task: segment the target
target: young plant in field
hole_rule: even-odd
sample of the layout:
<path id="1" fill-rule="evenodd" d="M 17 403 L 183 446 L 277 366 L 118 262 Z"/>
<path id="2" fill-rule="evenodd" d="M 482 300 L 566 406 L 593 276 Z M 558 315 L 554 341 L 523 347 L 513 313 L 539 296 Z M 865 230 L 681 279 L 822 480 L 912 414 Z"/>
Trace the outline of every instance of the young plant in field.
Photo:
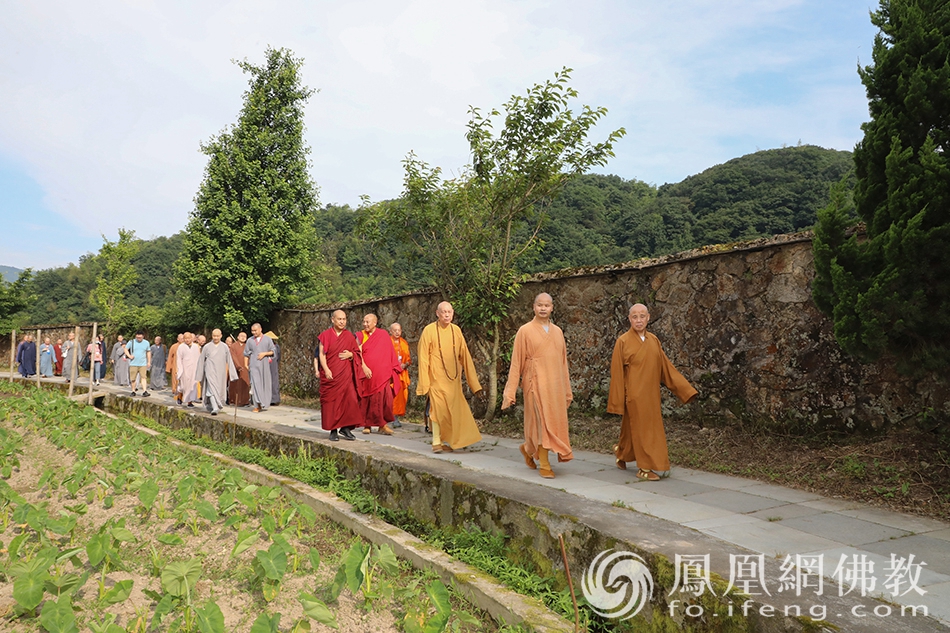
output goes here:
<path id="1" fill-rule="evenodd" d="M 280 612 L 272 616 L 262 612 L 254 622 L 250 630 L 250 633 L 280 633 L 279 626 L 281 616 Z"/>
<path id="2" fill-rule="evenodd" d="M 57 601 L 47 600 L 43 607 L 40 616 L 40 622 L 44 629 L 49 633 L 79 633 L 79 629 L 76 627 L 75 618 L 71 601 L 71 596 L 67 595 L 62 595 Z"/>
<path id="3" fill-rule="evenodd" d="M 301 604 L 306 615 L 320 623 L 335 629 L 339 629 L 335 614 L 329 609 L 325 603 L 315 596 L 302 590 L 298 595 L 298 600 Z"/>
<path id="4" fill-rule="evenodd" d="M 103 615 L 101 619 L 88 621 L 86 623 L 92 633 L 126 633 L 126 630 L 116 624 L 117 614 L 109 613 Z"/>
<path id="5" fill-rule="evenodd" d="M 13 589 L 13 598 L 16 603 L 15 611 L 20 615 L 34 616 L 36 609 L 42 601 L 46 590 L 45 584 L 50 578 L 49 569 L 53 564 L 56 558 L 57 551 L 55 547 L 42 550 L 34 556 L 12 563 L 7 570 L 8 574 L 14 578 Z"/>
<path id="6" fill-rule="evenodd" d="M 367 603 L 381 597 L 393 597 L 393 587 L 388 581 L 376 578 L 380 571 L 390 575 L 398 574 L 398 561 L 390 545 L 365 545 L 360 541 L 356 541 L 344 556 L 342 567 L 345 574 L 347 586 L 355 596 L 361 591 Z"/>
<path id="7" fill-rule="evenodd" d="M 452 613 L 448 590 L 440 580 L 433 580 L 426 588 L 426 593 L 428 597 L 428 601 L 415 605 L 408 610 L 403 619 L 403 626 L 406 633 L 442 633 L 446 628 Z M 431 613 L 431 607 L 434 607 L 434 613 Z"/>
<path id="8" fill-rule="evenodd" d="M 255 574 L 255 581 L 260 585 L 264 599 L 268 602 L 273 601 L 279 593 L 281 582 L 287 570 L 287 556 L 283 547 L 275 542 L 266 550 L 258 550 L 252 563 Z"/>
<path id="9" fill-rule="evenodd" d="M 187 631 L 192 631 L 197 616 L 192 600 L 192 592 L 202 572 L 202 567 L 199 559 L 195 558 L 185 561 L 178 561 L 170 563 L 161 571 L 161 586 L 165 592 L 165 596 L 157 596 L 152 592 L 146 592 L 151 597 L 160 599 L 155 611 L 155 615 L 159 620 L 180 604 L 184 607 L 182 618 L 179 623 Z M 179 628 L 173 623 L 171 629 Z"/>

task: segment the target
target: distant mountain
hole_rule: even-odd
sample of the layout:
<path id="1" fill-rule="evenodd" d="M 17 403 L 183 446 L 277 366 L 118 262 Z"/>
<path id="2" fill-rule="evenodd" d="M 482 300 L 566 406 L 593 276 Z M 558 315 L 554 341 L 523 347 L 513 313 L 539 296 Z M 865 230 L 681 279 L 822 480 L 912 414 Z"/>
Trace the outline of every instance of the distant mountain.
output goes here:
<path id="1" fill-rule="evenodd" d="M 815 225 L 818 210 L 828 204 L 831 187 L 853 169 L 852 152 L 825 149 L 815 146 L 799 146 L 761 151 L 734 159 L 673 184 L 665 184 L 657 188 L 638 180 L 625 180 L 619 177 L 588 174 L 571 181 L 548 209 L 549 220 L 539 233 L 544 245 L 528 269 L 533 272 L 580 266 L 601 265 L 675 252 L 705 245 L 730 242 L 803 230 Z"/>
<path id="2" fill-rule="evenodd" d="M 20 274 L 21 270 L 13 267 L 7 266 L 0 266 L 0 276 L 4 281 L 8 282 L 12 282 L 16 280 Z"/>

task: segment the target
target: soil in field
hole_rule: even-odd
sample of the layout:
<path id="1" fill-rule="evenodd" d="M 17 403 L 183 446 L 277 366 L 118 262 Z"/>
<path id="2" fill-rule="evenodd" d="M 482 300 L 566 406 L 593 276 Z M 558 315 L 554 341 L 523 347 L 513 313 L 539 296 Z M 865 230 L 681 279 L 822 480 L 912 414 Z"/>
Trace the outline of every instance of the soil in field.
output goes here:
<path id="1" fill-rule="evenodd" d="M 144 631 L 151 621 L 156 602 L 143 591 L 163 592 L 160 579 L 161 569 L 171 561 L 199 558 L 203 569 L 192 598 L 197 606 L 212 597 L 223 612 L 226 631 L 248 631 L 260 613 L 281 613 L 280 629 L 285 631 L 306 616 L 297 597 L 301 590 L 324 598 L 344 555 L 358 537 L 322 516 L 300 533 L 282 532 L 300 556 L 298 569 L 286 572 L 277 598 L 267 603 L 255 581 L 252 562 L 258 549 L 267 549 L 271 541 L 257 516 L 252 515 L 239 527 L 258 532 L 258 541 L 242 553 L 232 557 L 238 528 L 200 519 L 191 525 L 172 512 L 174 487 L 161 486 L 162 491 L 151 512 L 146 514 L 134 492 L 113 495 L 95 483 L 82 487 L 73 498 L 62 485 L 63 475 L 72 472 L 79 461 L 71 451 L 61 450 L 30 429 L 0 420 L 0 426 L 23 437 L 22 454 L 6 483 L 32 505 L 45 508 L 50 516 L 71 512 L 66 506 L 84 505 L 73 538 L 60 537 L 59 549 L 84 545 L 105 522 L 122 518 L 135 539 L 120 545 L 121 568 L 109 568 L 104 577 L 105 591 L 126 580 L 133 580 L 130 598 L 110 606 L 100 603 L 100 572 L 86 563 L 76 569 L 70 561 L 63 562 L 63 570 L 72 573 L 92 572 L 86 582 L 75 594 L 79 630 L 87 630 L 89 621 L 100 621 L 107 613 L 117 616 L 115 623 L 124 629 Z M 344 589 L 335 602 L 327 599 L 341 630 L 391 633 L 402 629 L 400 621 L 409 602 L 425 599 L 425 583 L 431 580 L 402 562 L 398 575 L 387 577 L 379 571 L 382 583 L 396 590 L 418 581 L 421 591 L 401 601 L 385 596 L 370 603 Z M 16 618 L 12 578 L 0 575 L 0 630 L 18 633 L 36 633 L 42 630 L 38 619 Z M 0 524 L 0 556 L 7 557 L 6 545 L 26 527 L 7 519 Z M 454 597 L 453 608 L 466 610 L 486 622 L 482 630 L 492 631 L 497 628 L 486 615 Z M 155 539 L 160 535 L 176 535 L 183 541 L 177 545 L 162 544 Z M 307 553 L 312 548 L 320 553 L 320 566 L 314 571 Z M 312 631 L 332 630 L 311 619 Z M 161 626 L 151 630 L 163 631 L 173 619 L 170 615 Z M 51 471 L 58 473 L 40 486 L 39 482 Z M 206 500 L 217 506 L 217 497 L 207 492 Z M 94 467 L 101 479 L 111 475 Z M 462 631 L 475 629 L 463 624 Z"/>

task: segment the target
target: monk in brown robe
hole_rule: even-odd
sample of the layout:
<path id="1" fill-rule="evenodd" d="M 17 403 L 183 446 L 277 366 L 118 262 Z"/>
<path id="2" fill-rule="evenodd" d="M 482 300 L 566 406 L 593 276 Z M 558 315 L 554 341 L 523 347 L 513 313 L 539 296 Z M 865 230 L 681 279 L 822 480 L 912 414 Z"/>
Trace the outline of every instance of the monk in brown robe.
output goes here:
<path id="1" fill-rule="evenodd" d="M 620 440 L 614 449 L 617 467 L 625 470 L 627 461 L 636 461 L 638 469 L 637 479 L 656 481 L 660 479 L 659 473 L 671 470 L 661 412 L 660 383 L 664 384 L 685 404 L 697 396 L 697 392 L 667 358 L 656 336 L 646 330 L 650 316 L 646 306 L 638 303 L 631 307 L 628 315 L 631 326 L 630 330 L 618 338 L 612 354 L 607 412 L 622 415 Z"/>
<path id="2" fill-rule="evenodd" d="M 362 423 L 362 414 L 359 406 L 354 365 L 357 360 L 358 345 L 354 335 L 346 329 L 347 315 L 343 310 L 335 310 L 331 316 L 332 327 L 319 334 L 319 347 L 318 356 L 315 360 L 315 373 L 320 382 L 321 425 L 324 430 L 330 431 L 329 441 L 338 441 L 341 435 L 345 440 L 356 440 L 351 430 Z"/>
<path id="3" fill-rule="evenodd" d="M 228 387 L 228 398 L 231 405 L 243 407 L 250 404 L 250 383 L 248 371 L 244 362 L 244 348 L 247 338 L 247 334 L 241 331 L 238 335 L 237 340 L 230 343 L 229 348 L 238 376 L 237 380 L 230 380 Z"/>
<path id="4" fill-rule="evenodd" d="M 373 314 L 366 314 L 363 320 L 363 330 L 357 334 L 359 360 L 356 371 L 360 407 L 363 415 L 363 433 L 370 433 L 372 426 L 378 427 L 380 432 L 391 436 L 393 432 L 388 424 L 394 421 L 393 409 L 394 391 L 402 388 L 398 377 L 401 369 L 395 350 L 387 333 L 378 327 L 378 318 Z"/>
<path id="5" fill-rule="evenodd" d="M 482 390 L 477 377 L 472 357 L 459 327 L 452 323 L 455 311 L 449 302 L 441 302 L 436 310 L 437 320 L 424 328 L 418 344 L 419 378 L 417 388 L 417 395 L 429 397 L 433 452 L 439 453 L 465 447 L 481 440 L 481 436 L 462 389 L 462 376 L 463 370 L 471 391 L 476 394 Z"/>
<path id="6" fill-rule="evenodd" d="M 402 370 L 399 375 L 400 389 L 394 398 L 393 407 L 394 420 L 392 426 L 396 428 L 402 427 L 398 416 L 405 416 L 408 398 L 408 388 L 410 384 L 410 377 L 408 369 L 411 364 L 411 355 L 408 343 L 402 336 L 402 329 L 400 323 L 392 323 L 389 330 L 392 343 Z"/>
<path id="7" fill-rule="evenodd" d="M 171 389 L 179 405 L 182 402 L 181 397 L 178 393 L 177 362 L 177 350 L 184 340 L 184 334 L 178 334 L 177 340 L 169 349 L 166 364 L 166 371 L 170 373 L 171 377 Z"/>
<path id="8" fill-rule="evenodd" d="M 520 328 L 515 337 L 507 383 L 503 392 L 502 410 L 514 405 L 520 380 L 524 396 L 524 425 L 525 441 L 520 450 L 529 468 L 536 469 L 535 458 L 540 462 L 540 475 L 545 478 L 555 478 L 549 460 L 549 450 L 557 453 L 559 462 L 566 462 L 573 458 L 569 440 L 567 410 L 573 399 L 567 363 L 566 346 L 561 329 L 550 321 L 554 301 L 548 293 L 540 293 L 533 303 L 534 319 Z"/>

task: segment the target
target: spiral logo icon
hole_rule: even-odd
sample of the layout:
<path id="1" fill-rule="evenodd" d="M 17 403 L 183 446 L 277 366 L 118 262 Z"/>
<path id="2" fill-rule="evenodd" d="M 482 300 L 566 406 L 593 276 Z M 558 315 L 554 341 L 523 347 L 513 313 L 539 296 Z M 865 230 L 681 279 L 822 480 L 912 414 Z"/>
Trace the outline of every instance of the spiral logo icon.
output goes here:
<path id="1" fill-rule="evenodd" d="M 628 619 L 637 614 L 652 597 L 653 587 L 652 575 L 644 560 L 640 556 L 628 551 L 619 551 L 610 549 L 600 553 L 591 563 L 587 569 L 583 579 L 582 588 L 583 595 L 594 611 L 599 615 L 606 618 Z"/>

